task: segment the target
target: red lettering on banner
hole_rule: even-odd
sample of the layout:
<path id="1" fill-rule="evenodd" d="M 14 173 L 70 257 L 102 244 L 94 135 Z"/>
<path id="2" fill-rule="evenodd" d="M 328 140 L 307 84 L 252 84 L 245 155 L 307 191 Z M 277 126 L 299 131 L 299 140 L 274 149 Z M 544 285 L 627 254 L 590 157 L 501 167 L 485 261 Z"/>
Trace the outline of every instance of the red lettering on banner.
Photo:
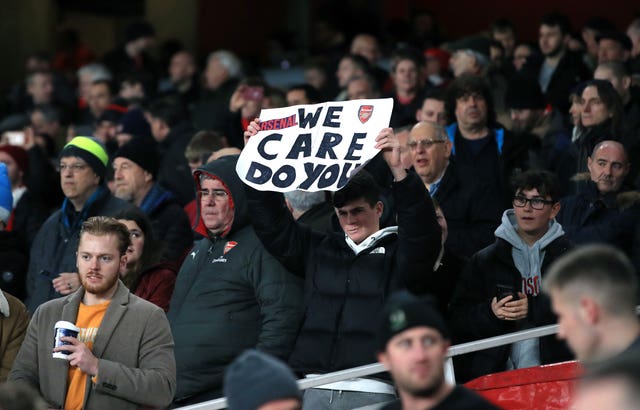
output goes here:
<path id="1" fill-rule="evenodd" d="M 293 127 L 298 125 L 296 119 L 296 114 L 288 117 L 279 119 L 266 120 L 261 122 L 260 125 L 261 130 L 276 130 Z"/>

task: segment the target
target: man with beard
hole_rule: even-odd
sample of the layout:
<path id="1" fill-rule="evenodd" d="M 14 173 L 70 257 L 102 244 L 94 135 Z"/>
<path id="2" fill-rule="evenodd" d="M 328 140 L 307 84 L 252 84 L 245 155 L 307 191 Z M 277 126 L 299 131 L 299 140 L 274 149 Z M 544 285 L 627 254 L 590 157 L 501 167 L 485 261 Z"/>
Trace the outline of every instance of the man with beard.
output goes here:
<path id="1" fill-rule="evenodd" d="M 497 408 L 473 392 L 460 385 L 457 386 L 446 382 L 444 378 L 444 363 L 450 343 L 449 332 L 444 320 L 434 307 L 425 300 L 421 300 L 408 293 L 402 292 L 392 295 L 382 313 L 377 334 L 378 350 L 378 359 L 392 375 L 401 399 L 387 403 L 382 410 L 437 409 L 453 409 L 460 410 L 469 409 L 488 410 Z"/>
<path id="2" fill-rule="evenodd" d="M 536 77 L 547 99 L 553 107 L 564 113 L 569 110 L 568 97 L 571 87 L 580 82 L 590 78 L 590 73 L 583 63 L 581 56 L 567 49 L 566 40 L 570 33 L 570 24 L 566 15 L 555 13 L 543 16 L 539 30 L 539 48 L 544 58 L 535 60 L 530 59 L 524 69 L 528 73 Z"/>
<path id="3" fill-rule="evenodd" d="M 9 375 L 9 380 L 28 384 L 37 389 L 51 408 L 80 409 L 137 409 L 143 406 L 167 406 L 172 400 L 176 385 L 176 375 L 172 336 L 168 322 L 162 309 L 130 293 L 124 284 L 118 279 L 127 262 L 126 250 L 131 245 L 129 232 L 125 226 L 111 217 L 91 217 L 83 224 L 77 250 L 77 267 L 83 287 L 67 297 L 48 302 L 37 309 L 29 326 L 27 334 Z M 77 337 L 62 336 L 63 344 L 53 349 L 54 327 L 59 320 L 70 322 L 80 329 Z M 51 353 L 66 352 L 67 359 L 53 358 Z"/>
<path id="4" fill-rule="evenodd" d="M 115 186 L 115 196 L 140 208 L 149 218 L 152 223 L 155 237 L 164 243 L 163 255 L 167 260 L 175 262 L 179 265 L 193 241 L 193 235 L 188 217 L 181 206 L 175 201 L 173 193 L 161 187 L 156 180 L 159 167 L 159 161 L 155 146 L 155 142 L 151 139 L 135 138 L 115 151 L 113 163 Z"/>

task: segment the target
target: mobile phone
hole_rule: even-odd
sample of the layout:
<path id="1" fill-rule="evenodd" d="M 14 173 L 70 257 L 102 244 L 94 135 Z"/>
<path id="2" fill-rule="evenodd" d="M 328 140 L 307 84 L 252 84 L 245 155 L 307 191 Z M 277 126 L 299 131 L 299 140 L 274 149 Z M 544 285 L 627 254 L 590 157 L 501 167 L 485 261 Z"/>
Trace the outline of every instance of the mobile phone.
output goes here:
<path id="1" fill-rule="evenodd" d="M 519 298 L 518 294 L 513 286 L 501 284 L 497 284 L 496 286 L 495 297 L 496 295 L 496 300 L 499 301 L 510 295 L 512 296 L 512 301 L 518 300 Z"/>
<path id="2" fill-rule="evenodd" d="M 257 87 L 248 87 L 244 90 L 243 95 L 244 99 L 254 101 L 262 101 L 264 93 L 264 88 L 260 86 L 255 86 Z"/>
<path id="3" fill-rule="evenodd" d="M 9 145 L 20 146 L 24 145 L 25 141 L 25 133 L 22 131 L 9 131 L 7 132 L 6 133 L 7 141 Z"/>

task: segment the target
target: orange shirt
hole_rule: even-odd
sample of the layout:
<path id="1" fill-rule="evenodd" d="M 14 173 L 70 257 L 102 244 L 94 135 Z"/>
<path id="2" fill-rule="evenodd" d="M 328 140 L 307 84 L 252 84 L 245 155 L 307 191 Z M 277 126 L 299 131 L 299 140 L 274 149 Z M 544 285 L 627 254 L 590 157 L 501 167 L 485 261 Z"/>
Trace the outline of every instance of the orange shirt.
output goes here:
<path id="1" fill-rule="evenodd" d="M 92 351 L 94 341 L 105 313 L 109 305 L 110 301 L 104 303 L 90 306 L 80 303 L 77 317 L 75 325 L 80 329 L 78 340 L 82 342 Z M 70 366 L 68 373 L 68 387 L 64 409 L 67 410 L 80 410 L 82 409 L 87 381 L 87 374 L 74 366 Z"/>

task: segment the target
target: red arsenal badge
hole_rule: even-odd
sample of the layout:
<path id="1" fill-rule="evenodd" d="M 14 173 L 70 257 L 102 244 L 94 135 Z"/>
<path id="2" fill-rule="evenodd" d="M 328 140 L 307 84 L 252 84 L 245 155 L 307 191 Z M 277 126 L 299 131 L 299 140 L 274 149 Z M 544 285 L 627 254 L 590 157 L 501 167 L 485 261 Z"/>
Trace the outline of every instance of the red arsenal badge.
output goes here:
<path id="1" fill-rule="evenodd" d="M 358 112 L 358 117 L 361 123 L 363 124 L 367 122 L 370 118 L 372 114 L 373 110 L 373 105 L 361 105 Z"/>
<path id="2" fill-rule="evenodd" d="M 225 254 L 235 247 L 237 244 L 237 242 L 233 241 L 228 241 L 225 245 L 224 249 L 223 254 Z"/>

